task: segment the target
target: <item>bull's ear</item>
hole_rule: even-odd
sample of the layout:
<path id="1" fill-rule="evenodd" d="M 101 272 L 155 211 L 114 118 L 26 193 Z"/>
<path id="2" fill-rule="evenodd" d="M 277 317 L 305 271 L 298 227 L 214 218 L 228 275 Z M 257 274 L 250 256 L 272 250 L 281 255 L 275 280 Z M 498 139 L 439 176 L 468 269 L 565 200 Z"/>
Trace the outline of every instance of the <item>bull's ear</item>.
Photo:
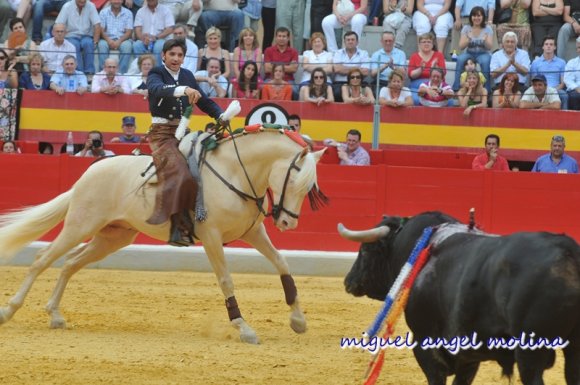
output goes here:
<path id="1" fill-rule="evenodd" d="M 315 159 L 316 163 L 318 163 L 323 155 L 327 148 L 325 146 L 324 148 L 320 150 L 313 153 L 313 155 Z"/>

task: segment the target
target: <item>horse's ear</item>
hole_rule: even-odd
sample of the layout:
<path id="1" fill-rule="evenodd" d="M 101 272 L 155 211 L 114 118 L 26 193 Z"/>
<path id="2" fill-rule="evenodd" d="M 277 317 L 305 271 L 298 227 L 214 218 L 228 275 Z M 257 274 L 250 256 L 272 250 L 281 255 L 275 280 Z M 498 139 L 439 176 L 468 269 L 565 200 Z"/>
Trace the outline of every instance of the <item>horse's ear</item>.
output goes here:
<path id="1" fill-rule="evenodd" d="M 322 156 L 326 150 L 327 149 L 325 146 L 324 148 L 318 151 L 314 152 L 313 151 L 313 155 L 317 163 L 319 162 Z"/>

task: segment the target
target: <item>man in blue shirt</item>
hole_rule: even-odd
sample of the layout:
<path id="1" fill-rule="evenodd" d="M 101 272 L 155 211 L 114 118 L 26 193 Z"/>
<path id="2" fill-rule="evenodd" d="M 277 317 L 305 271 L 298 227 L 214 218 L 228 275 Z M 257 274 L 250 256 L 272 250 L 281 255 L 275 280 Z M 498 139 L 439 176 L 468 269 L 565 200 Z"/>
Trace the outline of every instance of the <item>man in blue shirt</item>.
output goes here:
<path id="1" fill-rule="evenodd" d="M 384 31 L 381 36 L 381 40 L 382 48 L 373 53 L 370 64 L 371 74 L 372 77 L 379 75 L 380 86 L 383 87 L 387 86 L 389 77 L 394 68 L 399 68 L 404 69 L 406 62 L 406 56 L 403 51 L 395 47 L 395 33 L 388 31 Z"/>
<path id="2" fill-rule="evenodd" d="M 545 36 L 542 47 L 543 51 L 542 56 L 537 57 L 532 63 L 530 69 L 530 74 L 533 78 L 535 74 L 544 74 L 547 80 L 547 86 L 556 89 L 561 101 L 561 110 L 568 110 L 568 96 L 565 90 L 564 77 L 566 62 L 555 55 L 556 49 L 556 42 L 555 37 L 549 36 Z"/>
<path id="3" fill-rule="evenodd" d="M 559 134 L 552 137 L 551 144 L 551 152 L 539 157 L 533 167 L 532 172 L 563 173 L 578 173 L 578 166 L 576 160 L 564 153 L 565 145 L 565 138 Z"/>

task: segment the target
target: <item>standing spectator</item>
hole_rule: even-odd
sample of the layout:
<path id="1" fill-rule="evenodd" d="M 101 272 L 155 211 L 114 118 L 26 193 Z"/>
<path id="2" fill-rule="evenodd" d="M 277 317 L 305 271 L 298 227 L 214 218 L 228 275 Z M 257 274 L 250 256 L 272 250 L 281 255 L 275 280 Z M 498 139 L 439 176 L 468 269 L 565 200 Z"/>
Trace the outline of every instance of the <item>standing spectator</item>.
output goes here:
<path id="1" fill-rule="evenodd" d="M 392 32 L 395 37 L 395 46 L 399 49 L 403 49 L 407 34 L 410 30 L 412 25 L 412 17 L 414 4 L 414 0 L 382 0 L 383 4 L 383 12 L 385 16 L 383 23 L 383 30 L 387 32 Z"/>
<path id="2" fill-rule="evenodd" d="M 101 38 L 98 43 L 99 59 L 99 70 L 104 69 L 105 59 L 109 57 L 110 50 L 119 50 L 119 71 L 124 74 L 127 73 L 133 49 L 132 32 L 133 34 L 133 14 L 126 8 L 122 7 L 123 0 L 109 0 L 109 6 L 105 8 L 100 12 L 101 28 Z"/>
<path id="3" fill-rule="evenodd" d="M 262 8 L 262 0 L 246 0 L 246 6 L 241 9 L 244 14 L 245 18 L 245 26 L 249 28 L 254 31 L 258 31 L 259 27 L 259 21 L 261 20 Z"/>
<path id="4" fill-rule="evenodd" d="M 300 90 L 300 101 L 307 101 L 315 104 L 318 106 L 328 103 L 334 102 L 332 87 L 327 82 L 327 76 L 324 70 L 320 66 L 312 71 L 310 82 L 307 84 L 302 86 Z"/>
<path id="5" fill-rule="evenodd" d="M 461 71 L 457 69 L 462 69 L 469 58 L 474 59 L 480 66 L 481 71 L 486 79 L 485 85 L 488 92 L 491 92 L 490 69 L 492 41 L 494 37 L 493 29 L 490 26 L 485 24 L 485 10 L 481 7 L 477 6 L 472 8 L 469 18 L 469 24 L 464 26 L 461 31 L 461 35 L 458 46 L 460 50 L 466 50 L 458 56 L 457 61 L 453 89 L 457 90 L 461 87 L 460 80 Z"/>
<path id="6" fill-rule="evenodd" d="M 346 138 L 346 144 L 336 142 L 334 139 L 326 139 L 323 141 L 324 145 L 331 146 L 336 146 L 341 165 L 352 165 L 359 166 L 370 165 L 370 157 L 367 151 L 360 145 L 361 137 L 361 132 L 355 129 L 352 129 L 348 131 Z"/>
<path id="7" fill-rule="evenodd" d="M 211 58 L 217 58 L 220 62 L 220 71 L 224 77 L 229 78 L 230 72 L 230 54 L 228 50 L 222 48 L 220 44 L 222 34 L 219 28 L 215 27 L 210 27 L 205 33 L 207 45 L 201 49 L 198 55 L 198 70 L 207 70 L 207 61 Z"/>
<path id="8" fill-rule="evenodd" d="M 31 54 L 37 51 L 37 46 L 28 36 L 24 42 L 14 47 L 9 47 L 8 40 L 5 44 L 5 47 L 11 49 L 7 49 L 10 59 L 16 63 L 14 68 L 20 73 L 29 69 L 28 66 Z M 10 20 L 9 25 L 11 33 L 21 33 L 26 34 L 25 24 L 22 18 L 14 18 Z"/>
<path id="9" fill-rule="evenodd" d="M 43 41 L 40 45 L 39 50 L 42 55 L 49 74 L 63 71 L 62 63 L 65 56 L 72 55 L 76 60 L 76 49 L 74 45 L 65 39 L 66 31 L 66 25 L 55 23 L 52 30 L 53 38 Z"/>
<path id="10" fill-rule="evenodd" d="M 198 83 L 201 90 L 209 97 L 219 97 L 221 98 L 226 96 L 228 87 L 228 81 L 225 77 L 221 75 L 220 68 L 220 61 L 214 57 L 207 60 L 207 70 L 200 70 L 195 73 L 195 78 Z"/>
<path id="11" fill-rule="evenodd" d="M 167 7 L 171 10 L 175 23 L 186 23 L 192 32 L 197 25 L 203 10 L 203 0 L 159 0 L 159 3 Z M 189 32 L 186 28 L 186 34 Z"/>
<path id="12" fill-rule="evenodd" d="M 502 49 L 495 52 L 492 56 L 490 64 L 490 72 L 491 78 L 495 79 L 495 84 L 498 85 L 506 73 L 512 72 L 517 73 L 520 87 L 524 87 L 527 79 L 526 77 L 529 71 L 530 65 L 530 59 L 527 52 L 517 47 L 518 38 L 514 32 L 508 31 L 503 35 L 502 42 Z"/>
<path id="13" fill-rule="evenodd" d="M 274 37 L 274 32 L 276 16 L 276 10 L 277 0 L 262 0 L 262 11 L 261 11 L 263 30 L 263 36 L 262 49 L 264 50 L 272 45 Z"/>
<path id="14" fill-rule="evenodd" d="M 443 107 L 447 106 L 454 95 L 452 88 L 444 80 L 444 73 L 442 69 L 435 67 L 431 68 L 431 74 L 429 80 L 421 84 L 418 90 L 418 95 L 420 99 L 420 104 L 427 107 Z"/>
<path id="15" fill-rule="evenodd" d="M 137 94 L 143 95 L 146 100 L 148 94 L 147 85 L 147 78 L 150 70 L 156 65 L 155 56 L 151 54 L 142 54 L 138 59 L 138 65 L 140 72 L 136 75 L 130 76 L 130 86 L 132 93 Z"/>
<path id="16" fill-rule="evenodd" d="M 354 68 L 349 71 L 347 78 L 347 83 L 342 85 L 342 99 L 344 103 L 352 104 L 367 105 L 374 103 L 375 100 L 371 88 L 362 84 L 363 80 L 363 75 L 361 70 L 357 68 Z"/>
<path id="17" fill-rule="evenodd" d="M 101 22 L 96 7 L 91 1 L 83 0 L 69 0 L 62 8 L 55 22 L 65 24 L 67 31 L 65 38 L 75 46 L 78 65 L 78 69 L 86 74 L 91 75 L 95 73 L 94 59 L 94 55 L 101 33 Z"/>
<path id="18" fill-rule="evenodd" d="M 8 54 L 4 49 L 0 49 L 0 89 L 11 88 L 17 88 L 18 84 L 18 76 L 16 72 L 13 68 L 15 63 L 10 63 Z"/>
<path id="19" fill-rule="evenodd" d="M 272 80 L 264 85 L 261 92 L 261 100 L 292 100 L 292 86 L 288 82 L 284 80 L 284 75 L 286 72 L 283 64 L 277 63 L 272 65 L 273 71 L 273 76 Z"/>
<path id="20" fill-rule="evenodd" d="M 83 148 L 80 152 L 76 153 L 75 156 L 80 157 L 96 157 L 115 156 L 114 152 L 104 149 L 104 144 L 103 137 L 101 131 L 94 130 L 89 132 Z"/>
<path id="21" fill-rule="evenodd" d="M 247 61 L 253 61 L 258 67 L 258 74 L 261 68 L 262 52 L 259 46 L 258 38 L 256 32 L 250 28 L 244 28 L 240 33 L 238 41 L 238 45 L 233 52 L 233 61 L 232 65 L 235 78 L 239 78 L 242 68 Z"/>
<path id="22" fill-rule="evenodd" d="M 140 143 L 142 138 L 138 135 L 135 135 L 136 127 L 136 120 L 134 116 L 126 116 L 122 118 L 122 127 L 123 135 L 111 139 L 111 143 Z"/>
<path id="23" fill-rule="evenodd" d="M 233 51 L 236 45 L 235 42 L 240 32 L 244 26 L 244 14 L 238 7 L 239 0 L 204 0 L 204 10 L 199 18 L 198 25 L 201 31 L 202 36 L 205 36 L 207 30 L 212 27 L 229 26 L 230 32 L 229 40 L 226 44 L 228 51 Z"/>
<path id="24" fill-rule="evenodd" d="M 572 59 L 566 64 L 565 71 L 564 80 L 568 93 L 569 105 L 569 109 L 577 111 L 580 110 L 580 36 L 576 40 L 576 49 L 578 56 Z"/>
<path id="25" fill-rule="evenodd" d="M 324 18 L 322 22 L 322 28 L 327 41 L 329 51 L 335 53 L 338 49 L 335 33 L 335 29 L 344 27 L 350 25 L 352 30 L 356 35 L 357 37 L 362 36 L 363 29 L 367 22 L 367 8 L 368 0 L 353 0 L 354 8 L 353 10 L 344 10 L 339 6 L 340 0 L 334 0 L 333 2 L 332 13 Z"/>
<path id="26" fill-rule="evenodd" d="M 403 69 L 406 64 L 406 56 L 404 52 L 398 48 L 394 48 L 395 42 L 395 37 L 393 32 L 386 31 L 381 34 L 381 43 L 383 48 L 373 53 L 370 60 L 370 74 L 374 79 L 379 73 L 379 85 L 385 88 L 388 84 L 388 80 L 392 71 L 398 68 Z"/>
<path id="27" fill-rule="evenodd" d="M 137 57 L 145 53 L 151 53 L 155 55 L 157 63 L 161 63 L 161 52 L 166 38 L 172 33 L 175 22 L 170 9 L 164 5 L 158 3 L 158 0 L 146 0 L 146 6 L 141 7 L 137 13 L 135 18 L 134 27 L 136 40 L 133 44 L 133 52 Z"/>
<path id="28" fill-rule="evenodd" d="M 511 8 L 511 19 L 506 22 L 499 23 L 497 29 L 497 37 L 499 42 L 502 42 L 506 32 L 514 32 L 520 45 L 518 46 L 529 53 L 532 41 L 532 35 L 530 25 L 530 7 L 533 0 L 500 0 L 501 9 L 498 11 L 501 12 Z"/>
<path id="29" fill-rule="evenodd" d="M 331 83 L 330 77 L 333 69 L 332 62 L 333 54 L 325 50 L 326 46 L 326 40 L 323 34 L 319 32 L 314 32 L 310 39 L 311 50 L 304 51 L 302 58 L 302 78 L 300 82 L 301 86 L 308 84 L 311 79 L 312 72 L 314 69 L 321 68 L 324 70 L 327 81 Z"/>
<path id="30" fill-rule="evenodd" d="M 419 43 L 418 51 L 411 55 L 408 68 L 408 74 L 410 82 L 409 89 L 410 87 L 413 97 L 414 105 L 419 105 L 419 98 L 417 92 L 421 84 L 428 80 L 430 77 L 432 68 L 441 68 L 445 75 L 446 71 L 446 64 L 445 59 L 442 53 L 434 49 L 434 37 L 432 33 L 426 33 L 418 37 Z"/>
<path id="31" fill-rule="evenodd" d="M 578 37 L 580 34 L 580 0 L 564 0 L 563 22 L 564 22 L 557 35 L 557 56 L 563 59 L 566 59 L 566 48 L 572 38 Z"/>
<path id="32" fill-rule="evenodd" d="M 71 0 L 35 0 L 33 7 L 33 24 L 32 37 L 33 41 L 39 45 L 43 39 L 42 38 L 43 34 L 42 32 L 43 22 L 46 15 L 52 12 L 60 12 L 65 3 Z M 0 22 L 0 32 L 3 26 Z M 0 16 L 4 11 L 0 10 Z"/>
<path id="33" fill-rule="evenodd" d="M 112 57 L 105 60 L 104 69 L 94 76 L 91 86 L 91 93 L 103 93 L 109 95 L 113 95 L 121 93 L 131 94 L 131 88 L 128 79 L 124 76 L 119 74 L 118 71 L 119 61 L 115 58 Z"/>
<path id="34" fill-rule="evenodd" d="M 485 139 L 485 150 L 486 151 L 475 157 L 472 163 L 472 169 L 477 170 L 484 170 L 509 171 L 509 166 L 507 160 L 499 154 L 500 140 L 499 136 L 495 134 L 488 134 Z"/>
<path id="35" fill-rule="evenodd" d="M 559 173 L 571 173 L 578 174 L 578 166 L 576 160 L 565 153 L 565 138 L 559 134 L 552 137 L 551 144 L 551 149 L 550 153 L 540 156 L 535 163 L 531 171 L 534 172 Z"/>
<path id="36" fill-rule="evenodd" d="M 547 86 L 547 81 L 545 75 L 541 74 L 537 74 L 532 77 L 532 86 L 525 91 L 521 99 L 519 108 L 526 109 L 560 109 L 561 105 L 561 102 L 559 98 L 558 93 L 554 88 Z"/>
<path id="37" fill-rule="evenodd" d="M 54 90 L 58 95 L 62 95 L 66 92 L 75 92 L 81 95 L 87 91 L 88 87 L 87 76 L 82 72 L 77 70 L 77 65 L 75 57 L 71 55 L 66 55 L 62 63 L 63 72 L 56 72 L 51 76 L 50 85 L 50 89 Z"/>
<path id="38" fill-rule="evenodd" d="M 483 20 L 481 25 L 484 29 L 486 25 L 493 29 L 493 22 L 495 13 L 496 1 L 494 0 L 457 0 L 455 6 L 454 12 L 455 20 L 452 33 L 452 49 L 463 49 L 459 47 L 459 43 L 462 33 L 464 27 L 468 25 L 473 25 L 471 18 L 474 8 L 477 7 L 481 8 Z"/>
<path id="39" fill-rule="evenodd" d="M 537 57 L 532 63 L 530 69 L 530 74 L 532 77 L 537 74 L 544 74 L 546 77 L 548 86 L 557 90 L 561 103 L 561 110 L 568 110 L 568 95 L 565 90 L 564 75 L 566 64 L 564 60 L 556 56 L 555 57 L 556 45 L 555 46 L 556 41 L 553 36 L 546 36 L 542 46 L 543 52 L 542 56 Z"/>
<path id="40" fill-rule="evenodd" d="M 188 31 L 186 26 L 182 24 L 178 24 L 174 26 L 173 35 L 174 39 L 181 39 L 185 41 L 187 50 L 185 58 L 182 67 L 187 69 L 192 72 L 196 72 L 198 63 L 199 51 L 197 45 L 191 40 L 187 38 L 188 34 Z"/>
<path id="41" fill-rule="evenodd" d="M 467 77 L 465 82 L 457 93 L 459 105 L 460 107 L 464 108 L 464 114 L 467 118 L 475 108 L 486 108 L 488 105 L 488 95 L 487 91 L 483 86 L 480 79 L 480 74 L 476 71 L 467 72 Z"/>
<path id="42" fill-rule="evenodd" d="M 310 19 L 311 33 L 323 32 L 322 26 L 322 22 L 325 17 L 333 12 L 333 0 L 312 0 L 311 3 Z"/>
<path id="43" fill-rule="evenodd" d="M 264 71 L 267 79 L 271 79 L 273 74 L 274 64 L 280 63 L 284 65 L 284 80 L 287 82 L 293 82 L 293 77 L 298 68 L 298 51 L 289 45 L 290 31 L 285 27 L 280 27 L 276 29 L 275 36 L 275 45 L 267 48 L 264 52 Z"/>
<path id="44" fill-rule="evenodd" d="M 278 2 L 276 8 L 276 27 L 287 27 L 291 32 L 292 46 L 299 52 L 303 51 L 304 20 L 306 0 L 283 0 Z"/>
<path id="45" fill-rule="evenodd" d="M 518 89 L 518 78 L 517 74 L 513 73 L 507 73 L 502 79 L 500 83 L 498 88 L 493 93 L 492 106 L 495 108 L 519 108 L 519 105 L 522 94 Z"/>
<path id="46" fill-rule="evenodd" d="M 343 42 L 343 48 L 335 52 L 333 59 L 333 69 L 334 75 L 333 89 L 335 101 L 342 102 L 342 85 L 346 84 L 348 79 L 347 77 L 351 69 L 358 68 L 364 77 L 369 74 L 369 59 L 368 52 L 358 48 L 358 36 L 354 31 L 349 31 L 344 35 Z"/>
<path id="47" fill-rule="evenodd" d="M 249 60 L 244 63 L 239 77 L 234 79 L 232 83 L 233 84 L 232 97 L 234 98 L 259 99 L 260 96 L 261 80 L 258 74 L 258 67 L 256 63 L 250 60 Z"/>
<path id="48" fill-rule="evenodd" d="M 419 39 L 423 35 L 433 30 L 437 40 L 437 49 L 443 54 L 445 54 L 446 43 L 450 30 L 453 26 L 453 17 L 449 11 L 451 0 L 423 0 L 417 0 L 416 9 L 413 15 L 413 26 Z"/>
<path id="49" fill-rule="evenodd" d="M 43 61 L 42 56 L 38 53 L 33 53 L 30 57 L 29 67 L 29 71 L 24 72 L 20 75 L 19 80 L 19 88 L 31 90 L 48 90 L 50 85 L 50 77 L 47 73 L 43 71 Z"/>
<path id="50" fill-rule="evenodd" d="M 541 0 L 532 0 L 532 13 L 534 17 L 531 25 L 534 44 L 534 49 L 532 52 L 532 56 L 540 56 L 542 53 L 542 46 L 545 36 L 557 36 L 559 30 L 563 23 L 563 19 L 562 18 L 564 10 L 563 0 Z"/>
<path id="51" fill-rule="evenodd" d="M 410 89 L 403 86 L 405 78 L 405 72 L 399 69 L 395 69 L 390 73 L 388 85 L 389 86 L 381 88 L 379 95 L 379 104 L 385 106 L 396 107 L 410 106 L 414 105 Z"/>

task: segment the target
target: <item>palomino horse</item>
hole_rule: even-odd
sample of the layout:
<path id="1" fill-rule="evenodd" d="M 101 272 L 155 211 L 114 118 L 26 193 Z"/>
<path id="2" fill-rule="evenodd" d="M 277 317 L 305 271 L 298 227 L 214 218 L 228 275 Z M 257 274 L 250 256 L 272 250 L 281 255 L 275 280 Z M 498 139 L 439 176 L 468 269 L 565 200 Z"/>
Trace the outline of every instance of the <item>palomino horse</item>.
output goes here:
<path id="1" fill-rule="evenodd" d="M 207 153 L 201 171 L 208 217 L 205 222 L 195 222 L 196 239 L 201 241 L 223 292 L 231 324 L 239 330 L 243 342 L 258 343 L 257 335 L 241 316 L 234 294 L 234 285 L 224 257 L 223 244 L 239 239 L 248 243 L 269 259 L 280 274 L 287 302 L 291 309 L 290 324 L 295 333 L 303 333 L 306 329 L 306 320 L 300 307 L 295 286 L 286 260 L 273 246 L 267 234 L 263 223 L 268 205 L 265 197 L 268 187 L 271 191 L 275 225 L 282 231 L 293 229 L 298 225 L 298 215 L 306 193 L 312 201 L 321 197 L 317 184 L 316 165 L 325 150 L 311 153 L 301 137 L 284 130 L 261 128 L 221 140 L 217 148 Z M 154 208 L 157 184 L 146 183 L 141 174 L 151 162 L 150 156 L 118 156 L 93 163 L 70 190 L 46 203 L 0 216 L 0 249 L 3 254 L 0 259 L 8 259 L 28 243 L 37 239 L 64 220 L 63 229 L 52 243 L 39 252 L 20 288 L 5 307 L 0 307 L 0 324 L 7 322 L 22 305 L 36 278 L 58 258 L 68 253 L 56 286 L 46 306 L 51 328 L 65 328 L 66 323 L 58 308 L 64 291 L 71 276 L 87 264 L 100 260 L 117 250 L 131 244 L 139 232 L 159 240 L 167 241 L 171 224 L 151 225 L 146 222 Z M 73 250 L 77 245 L 90 238 L 87 244 Z"/>

